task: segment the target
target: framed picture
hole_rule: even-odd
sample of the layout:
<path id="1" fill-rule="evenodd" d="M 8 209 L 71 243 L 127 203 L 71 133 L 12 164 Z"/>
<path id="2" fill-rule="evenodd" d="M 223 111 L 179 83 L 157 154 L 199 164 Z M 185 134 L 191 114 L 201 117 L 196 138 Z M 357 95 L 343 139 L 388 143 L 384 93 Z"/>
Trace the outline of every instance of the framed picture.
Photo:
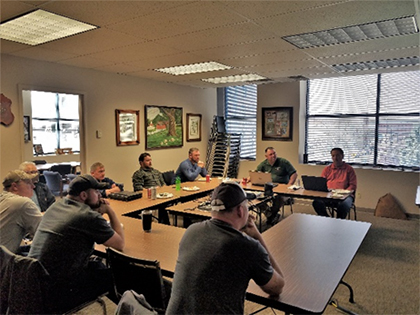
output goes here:
<path id="1" fill-rule="evenodd" d="M 197 141 L 201 141 L 201 122 L 202 118 L 201 114 L 187 114 L 187 141 L 190 142 Z"/>
<path id="2" fill-rule="evenodd" d="M 183 132 L 182 117 L 183 115 L 182 108 L 165 106 L 145 105 L 145 111 L 146 149 L 160 149 L 178 147 L 183 147 Z"/>
<path id="3" fill-rule="evenodd" d="M 115 109 L 116 125 L 116 138 L 117 146 L 136 145 L 140 144 L 139 129 L 139 111 L 133 110 L 121 110 Z"/>
<path id="4" fill-rule="evenodd" d="M 262 140 L 292 141 L 293 125 L 293 107 L 273 107 L 271 108 L 262 108 L 262 115 L 263 119 L 262 124 Z"/>
<path id="5" fill-rule="evenodd" d="M 29 142 L 30 140 L 30 116 L 23 116 L 24 134 L 24 140 L 25 142 Z"/>
<path id="6" fill-rule="evenodd" d="M 34 156 L 44 155 L 44 153 L 43 149 L 42 144 L 33 144 Z"/>

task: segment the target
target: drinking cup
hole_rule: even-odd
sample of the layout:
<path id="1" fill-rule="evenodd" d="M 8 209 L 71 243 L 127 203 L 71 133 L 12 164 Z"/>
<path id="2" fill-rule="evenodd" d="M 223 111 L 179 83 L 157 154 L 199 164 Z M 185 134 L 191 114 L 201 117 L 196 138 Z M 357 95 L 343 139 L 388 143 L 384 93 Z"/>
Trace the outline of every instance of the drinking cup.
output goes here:
<path id="1" fill-rule="evenodd" d="M 142 222 L 143 230 L 146 232 L 150 232 L 152 227 L 152 211 L 150 210 L 143 210 L 141 215 L 142 217 Z"/>

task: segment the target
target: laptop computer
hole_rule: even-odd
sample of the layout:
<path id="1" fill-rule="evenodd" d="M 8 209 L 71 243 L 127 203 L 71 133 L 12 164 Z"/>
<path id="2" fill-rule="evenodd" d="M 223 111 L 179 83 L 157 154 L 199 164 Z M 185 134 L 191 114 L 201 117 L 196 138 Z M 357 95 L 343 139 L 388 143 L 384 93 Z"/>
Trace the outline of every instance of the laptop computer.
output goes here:
<path id="1" fill-rule="evenodd" d="M 326 178 L 322 177 L 312 176 L 303 175 L 301 176 L 304 188 L 304 189 L 308 190 L 321 191 L 328 192 L 329 190 L 327 186 L 327 182 Z"/>
<path id="2" fill-rule="evenodd" d="M 279 184 L 273 183 L 272 182 L 272 180 L 271 173 L 261 172 L 253 171 L 249 171 L 249 175 L 251 184 L 254 185 L 259 186 L 263 186 L 267 183 L 271 183 L 273 184 L 273 187 L 275 187 Z"/>

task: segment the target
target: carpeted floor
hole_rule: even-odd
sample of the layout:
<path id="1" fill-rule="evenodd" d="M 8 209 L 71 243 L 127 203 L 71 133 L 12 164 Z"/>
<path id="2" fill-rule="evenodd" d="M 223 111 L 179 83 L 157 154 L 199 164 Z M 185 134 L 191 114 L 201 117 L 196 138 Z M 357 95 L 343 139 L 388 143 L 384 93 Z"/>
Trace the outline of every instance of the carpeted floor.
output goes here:
<path id="1" fill-rule="evenodd" d="M 371 222 L 372 226 L 347 272 L 343 279 L 353 287 L 355 304 L 349 303 L 349 292 L 347 288 L 340 285 L 332 298 L 340 305 L 358 314 L 420 314 L 420 223 L 419 219 L 403 220 L 375 217 L 372 211 L 359 208 L 357 214 L 359 221 Z M 306 201 L 297 200 L 293 207 L 295 212 L 314 214 L 312 208 Z M 96 303 L 77 313 L 82 315 L 102 313 L 100 306 Z M 245 314 L 249 314 L 257 310 L 261 309 L 261 305 L 246 301 L 245 306 Z M 280 310 L 266 309 L 257 314 L 263 315 L 276 314 L 284 314 Z M 107 299 L 107 314 L 113 314 L 117 306 Z M 341 312 L 332 306 L 328 306 L 324 314 L 336 314 Z M 290 208 L 286 205 L 285 214 L 290 216 Z"/>

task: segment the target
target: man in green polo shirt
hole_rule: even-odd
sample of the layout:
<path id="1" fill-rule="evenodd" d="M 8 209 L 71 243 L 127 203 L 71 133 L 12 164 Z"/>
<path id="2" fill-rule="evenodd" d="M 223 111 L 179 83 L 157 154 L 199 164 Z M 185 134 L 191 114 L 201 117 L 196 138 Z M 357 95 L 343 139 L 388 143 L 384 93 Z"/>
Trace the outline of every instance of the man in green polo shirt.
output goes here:
<path id="1" fill-rule="evenodd" d="M 272 147 L 267 147 L 265 150 L 265 155 L 266 159 L 257 166 L 257 171 L 266 172 L 271 173 L 273 183 L 287 184 L 289 186 L 294 184 L 297 178 L 297 172 L 296 170 L 289 161 L 283 158 L 277 157 L 276 150 Z M 274 197 L 272 209 L 266 213 L 267 219 L 267 223 L 274 224 L 278 222 L 279 217 L 278 213 L 279 209 L 283 206 L 285 200 L 281 196 L 277 195 Z"/>

